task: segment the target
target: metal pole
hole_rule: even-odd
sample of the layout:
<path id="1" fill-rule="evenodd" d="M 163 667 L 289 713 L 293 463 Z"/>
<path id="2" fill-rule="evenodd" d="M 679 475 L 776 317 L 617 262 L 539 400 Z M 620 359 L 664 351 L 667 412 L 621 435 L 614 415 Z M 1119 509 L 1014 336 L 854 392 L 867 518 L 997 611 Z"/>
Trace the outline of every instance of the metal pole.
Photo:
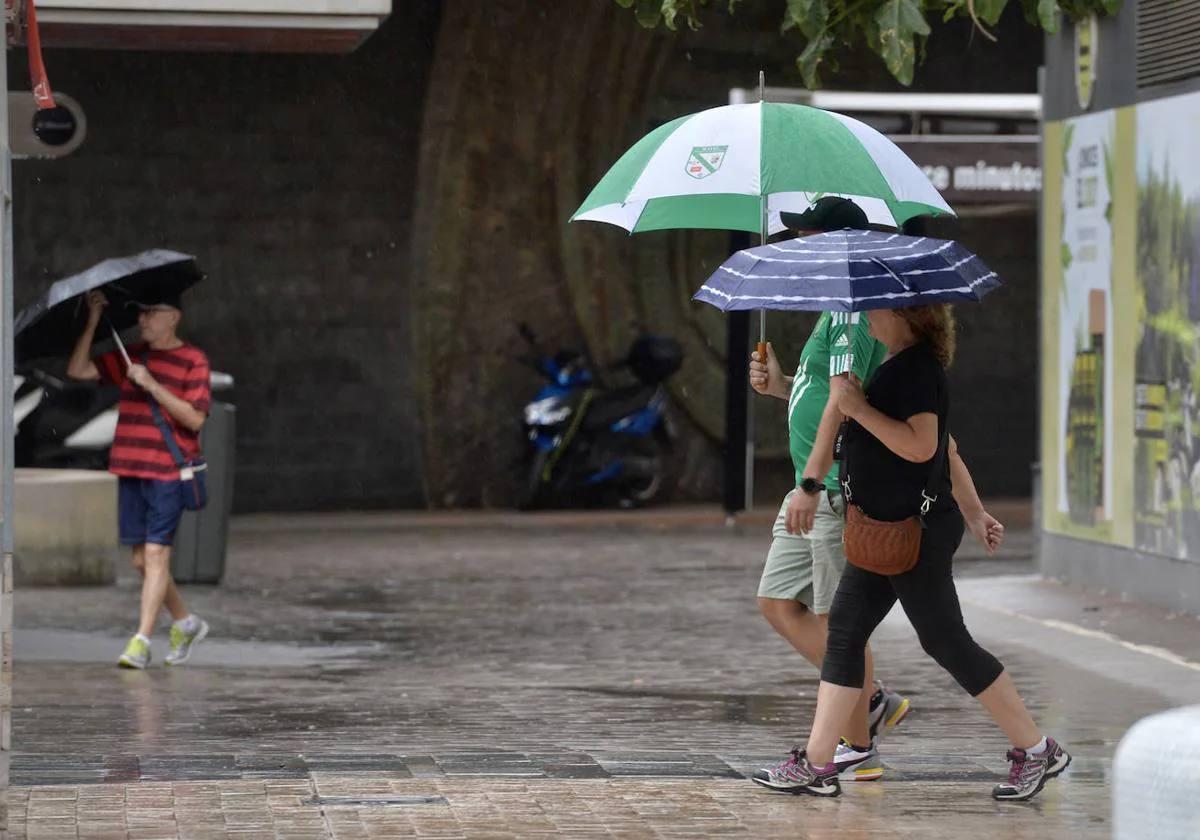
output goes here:
<path id="1" fill-rule="evenodd" d="M 765 245 L 768 237 L 768 199 L 766 194 L 762 192 L 760 183 L 760 235 L 759 246 Z M 765 354 L 766 334 L 766 310 L 762 309 L 759 314 L 759 350 Z M 760 108 L 765 102 L 765 71 L 759 70 L 759 94 Z"/>
<path id="2" fill-rule="evenodd" d="M 752 407 L 753 392 L 749 386 L 749 374 L 746 356 L 750 343 L 752 330 L 749 310 L 728 313 L 727 321 L 726 396 L 725 411 L 726 447 L 724 455 L 724 508 L 728 520 L 732 522 L 734 515 L 749 508 L 753 464 Z M 749 240 L 749 235 L 740 232 L 737 237 Z"/>
<path id="3" fill-rule="evenodd" d="M 753 425 L 753 404 L 754 392 L 747 387 L 746 391 L 750 404 L 747 408 L 746 423 L 747 427 L 746 438 L 744 500 L 745 509 L 750 511 L 753 507 L 754 471 L 755 463 L 755 441 Z M 765 245 L 768 234 L 768 199 L 760 184 L 760 233 L 759 246 Z M 759 310 L 759 339 L 755 348 L 764 362 L 768 356 L 766 332 L 766 310 Z M 765 71 L 759 70 L 759 100 L 761 109 L 765 103 Z"/>
<path id="4" fill-rule="evenodd" d="M 0 569 L 0 836 L 8 836 L 8 789 L 11 742 L 13 587 L 14 438 L 13 406 L 14 392 L 13 361 L 13 264 L 11 151 L 9 143 L 7 61 L 0 63 L 0 148 L 0 247 L 3 251 L 0 267 L 2 271 L 0 294 L 0 450 L 0 548 L 3 560 Z M 7 59 L 7 40 L 4 53 Z"/>

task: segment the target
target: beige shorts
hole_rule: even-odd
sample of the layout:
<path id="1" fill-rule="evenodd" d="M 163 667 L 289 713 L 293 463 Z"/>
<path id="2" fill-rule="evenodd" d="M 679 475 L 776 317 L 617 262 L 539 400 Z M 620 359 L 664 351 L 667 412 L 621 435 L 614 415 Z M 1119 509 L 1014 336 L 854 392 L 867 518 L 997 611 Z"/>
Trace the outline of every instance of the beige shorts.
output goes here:
<path id="1" fill-rule="evenodd" d="M 794 493 L 802 491 L 793 490 L 784 500 L 773 529 L 773 539 L 765 564 L 758 592 L 758 597 L 800 601 L 817 614 L 828 614 L 846 562 L 842 539 L 844 524 L 844 503 L 840 494 L 833 494 L 831 505 L 829 492 L 822 493 L 819 498 L 812 531 L 807 535 L 789 534 L 786 529 L 786 512 L 788 503 Z"/>

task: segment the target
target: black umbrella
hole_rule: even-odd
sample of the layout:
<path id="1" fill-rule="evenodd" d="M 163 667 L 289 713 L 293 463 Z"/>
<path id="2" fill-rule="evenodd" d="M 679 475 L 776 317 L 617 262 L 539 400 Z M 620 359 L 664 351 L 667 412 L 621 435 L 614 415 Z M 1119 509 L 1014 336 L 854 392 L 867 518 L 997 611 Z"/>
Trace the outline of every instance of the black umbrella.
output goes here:
<path id="1" fill-rule="evenodd" d="M 182 292 L 204 278 L 194 257 L 173 251 L 156 249 L 125 257 L 108 259 L 80 273 L 56 282 L 34 303 L 22 310 L 14 320 L 15 358 L 20 361 L 64 355 L 70 351 L 86 323 L 87 316 L 86 293 L 95 289 L 102 290 L 110 302 L 105 314 L 112 331 L 119 332 L 137 324 L 138 309 L 128 304 L 140 301 L 151 301 Z"/>

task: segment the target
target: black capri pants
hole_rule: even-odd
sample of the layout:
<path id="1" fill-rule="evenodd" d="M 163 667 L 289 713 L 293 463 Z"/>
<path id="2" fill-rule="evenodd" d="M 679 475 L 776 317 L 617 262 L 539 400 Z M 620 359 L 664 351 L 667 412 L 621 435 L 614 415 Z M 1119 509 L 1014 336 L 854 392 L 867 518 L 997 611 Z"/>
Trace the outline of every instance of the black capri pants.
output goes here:
<path id="1" fill-rule="evenodd" d="M 918 563 L 910 572 L 893 576 L 878 575 L 848 564 L 839 583 L 829 615 L 827 647 L 821 677 L 825 682 L 861 689 L 865 676 L 865 646 L 874 631 L 898 599 L 920 639 L 923 649 L 973 697 L 988 688 L 1000 675 L 1004 667 L 993 655 L 976 643 L 965 626 L 952 574 L 952 560 L 964 534 L 964 520 L 956 508 L 927 517 Z"/>

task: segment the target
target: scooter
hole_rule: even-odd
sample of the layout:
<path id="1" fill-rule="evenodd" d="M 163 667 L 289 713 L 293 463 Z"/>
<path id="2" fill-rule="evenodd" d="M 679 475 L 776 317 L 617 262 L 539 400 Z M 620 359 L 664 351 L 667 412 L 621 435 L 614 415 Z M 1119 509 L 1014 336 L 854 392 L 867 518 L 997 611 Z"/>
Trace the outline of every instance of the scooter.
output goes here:
<path id="1" fill-rule="evenodd" d="M 521 358 L 547 380 L 524 409 L 524 427 L 528 443 L 525 460 L 527 475 L 518 503 L 522 510 L 564 505 L 615 503 L 623 507 L 638 507 L 666 501 L 674 488 L 674 430 L 668 411 L 668 396 L 663 383 L 683 364 L 682 348 L 672 339 L 647 334 L 635 340 L 627 357 L 612 369 L 627 369 L 639 382 L 610 390 L 597 385 L 589 362 L 582 354 L 564 350 L 551 355 L 542 352 L 530 327 L 522 323 L 519 330 L 533 354 Z"/>
<path id="2" fill-rule="evenodd" d="M 66 381 L 37 368 L 28 368 L 15 378 L 14 419 L 16 424 L 15 465 L 19 467 L 105 469 L 109 450 L 115 434 L 119 388 Z"/>

